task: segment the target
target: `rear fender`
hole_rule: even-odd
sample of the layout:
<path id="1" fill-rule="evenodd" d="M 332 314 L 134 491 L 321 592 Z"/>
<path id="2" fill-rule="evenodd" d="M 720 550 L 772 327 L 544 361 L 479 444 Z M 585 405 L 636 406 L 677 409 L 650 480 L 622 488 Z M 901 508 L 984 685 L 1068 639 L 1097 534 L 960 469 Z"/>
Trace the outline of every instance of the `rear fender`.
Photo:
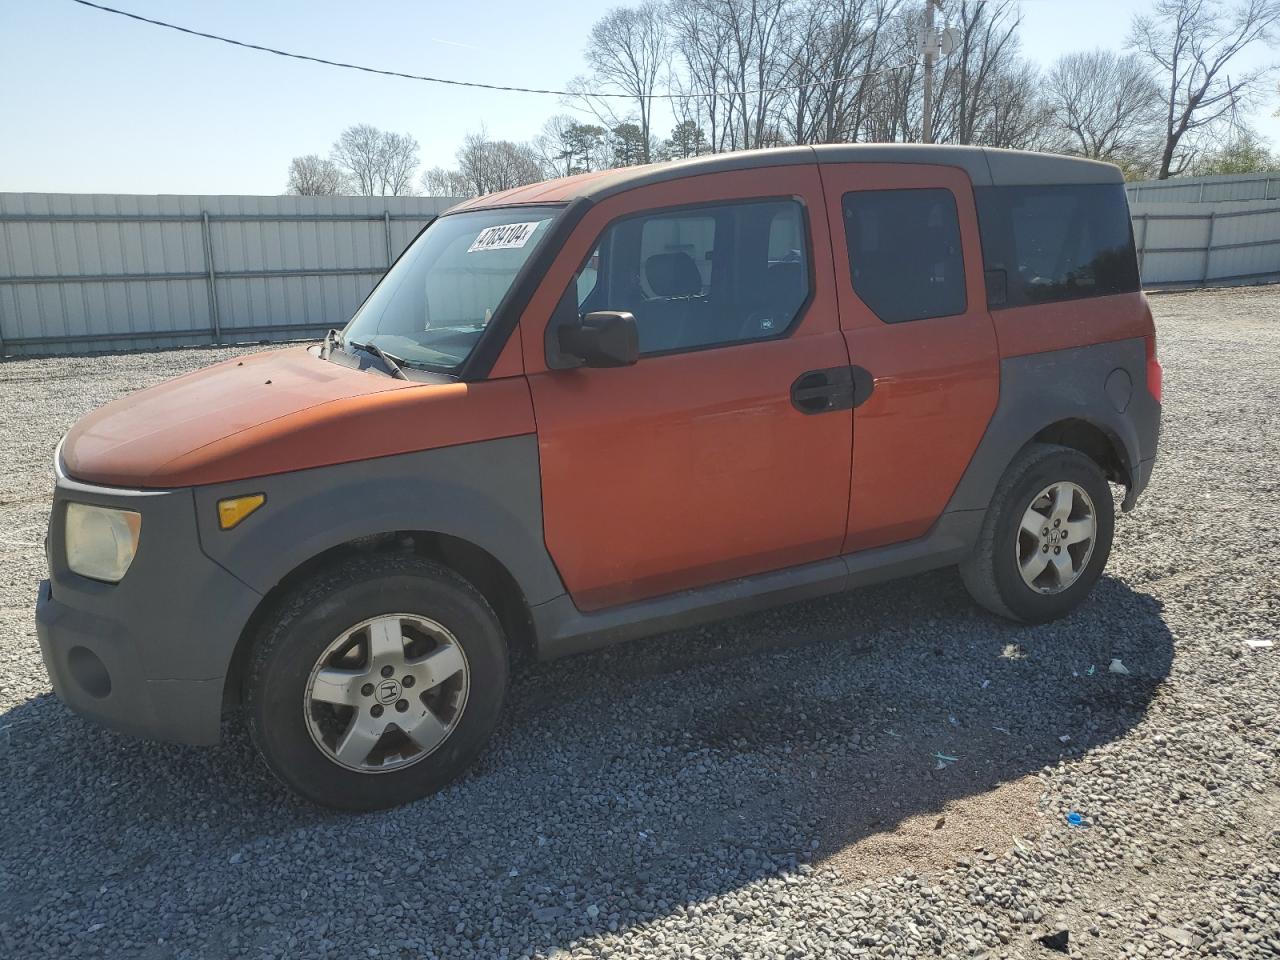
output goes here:
<path id="1" fill-rule="evenodd" d="M 1150 470 L 1141 465 L 1155 457 L 1161 407 L 1146 387 L 1146 342 L 1139 338 L 1002 359 L 1000 399 L 985 434 L 955 492 L 947 511 L 987 509 L 999 479 L 1019 451 L 1049 427 L 1065 421 L 1081 421 L 1097 428 L 1114 446 L 1132 495 Z"/>

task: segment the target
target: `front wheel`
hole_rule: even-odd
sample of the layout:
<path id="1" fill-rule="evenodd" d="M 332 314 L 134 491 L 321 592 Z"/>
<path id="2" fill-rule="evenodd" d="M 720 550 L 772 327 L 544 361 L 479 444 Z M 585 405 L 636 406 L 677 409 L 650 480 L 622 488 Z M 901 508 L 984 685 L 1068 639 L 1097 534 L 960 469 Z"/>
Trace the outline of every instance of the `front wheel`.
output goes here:
<path id="1" fill-rule="evenodd" d="M 480 751 L 498 722 L 508 679 L 507 647 L 495 615 L 478 591 L 447 568 L 414 554 L 356 557 L 328 569 L 287 598 L 261 632 L 247 680 L 246 701 L 251 736 L 270 769 L 296 792 L 320 804 L 354 810 L 377 809 L 401 804 L 433 792 L 459 775 Z"/>
<path id="2" fill-rule="evenodd" d="M 963 581 L 974 599 L 992 612 L 1021 622 L 1041 623 L 1062 617 L 1083 601 L 1102 572 L 1110 553 L 1114 529 L 1114 501 L 1107 481 L 1097 463 L 1078 451 L 1057 445 L 1036 444 L 1029 447 L 1009 466 L 994 495 L 973 554 L 960 566 Z"/>

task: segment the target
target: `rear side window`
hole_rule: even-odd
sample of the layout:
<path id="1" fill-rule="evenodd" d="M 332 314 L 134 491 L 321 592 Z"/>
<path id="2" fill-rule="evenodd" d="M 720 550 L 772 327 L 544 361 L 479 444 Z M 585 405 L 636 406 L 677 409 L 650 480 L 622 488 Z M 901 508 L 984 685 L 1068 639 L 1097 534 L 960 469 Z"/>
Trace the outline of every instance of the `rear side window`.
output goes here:
<path id="1" fill-rule="evenodd" d="M 921 189 L 851 191 L 841 198 L 853 289 L 861 300 L 883 321 L 893 323 L 964 314 L 966 301 L 962 244 L 955 200 L 949 189 Z"/>
<path id="2" fill-rule="evenodd" d="M 1141 287 L 1126 198 L 1122 184 L 1089 184 L 977 188 L 976 193 L 990 306 L 995 309 L 1134 292 Z"/>
<path id="3" fill-rule="evenodd" d="M 631 312 L 636 319 L 641 355 L 677 352 L 782 336 L 794 325 L 809 297 L 810 287 L 806 217 L 800 201 L 788 199 L 734 202 L 653 212 L 618 220 L 604 229 L 596 247 L 565 296 L 576 294 L 578 315 L 606 310 Z M 572 308 L 562 300 L 561 310 Z"/>

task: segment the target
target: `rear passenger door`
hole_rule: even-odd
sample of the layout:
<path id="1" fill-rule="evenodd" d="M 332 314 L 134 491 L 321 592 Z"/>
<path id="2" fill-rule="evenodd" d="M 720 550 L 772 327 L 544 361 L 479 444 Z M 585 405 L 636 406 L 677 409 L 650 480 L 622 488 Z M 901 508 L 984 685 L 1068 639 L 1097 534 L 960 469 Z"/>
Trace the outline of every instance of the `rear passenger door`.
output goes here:
<path id="1" fill-rule="evenodd" d="M 698 176 L 634 189 L 599 202 L 584 215 L 521 321 L 521 333 L 537 422 L 547 546 L 578 608 L 593 610 L 836 556 L 844 540 L 853 420 L 846 404 L 816 415 L 794 405 L 791 388 L 805 372 L 848 367 L 838 316 L 821 185 L 814 164 Z M 636 317 L 642 356 L 634 366 L 608 369 L 547 369 L 548 320 L 556 310 L 578 315 L 601 310 L 628 311 Z"/>
<path id="2" fill-rule="evenodd" d="M 867 399 L 854 410 L 854 450 L 845 553 L 914 539 L 927 533 L 952 495 L 993 414 L 999 393 L 999 350 L 986 301 L 980 239 L 972 186 L 965 172 L 953 167 L 854 163 L 821 165 L 833 248 L 842 329 L 851 361 L 874 384 Z"/>

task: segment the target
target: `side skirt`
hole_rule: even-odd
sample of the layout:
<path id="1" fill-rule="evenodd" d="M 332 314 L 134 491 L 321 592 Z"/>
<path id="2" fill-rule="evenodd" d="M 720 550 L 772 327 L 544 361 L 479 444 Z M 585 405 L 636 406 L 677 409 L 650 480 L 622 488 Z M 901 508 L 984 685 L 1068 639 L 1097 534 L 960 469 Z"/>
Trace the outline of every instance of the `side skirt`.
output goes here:
<path id="1" fill-rule="evenodd" d="M 986 511 L 974 510 L 945 513 L 927 536 L 911 541 L 761 574 L 588 613 L 579 612 L 567 593 L 531 608 L 540 659 L 552 659 L 608 646 L 622 641 L 688 627 L 793 602 L 806 600 L 958 563 L 968 554 L 977 538 Z"/>

